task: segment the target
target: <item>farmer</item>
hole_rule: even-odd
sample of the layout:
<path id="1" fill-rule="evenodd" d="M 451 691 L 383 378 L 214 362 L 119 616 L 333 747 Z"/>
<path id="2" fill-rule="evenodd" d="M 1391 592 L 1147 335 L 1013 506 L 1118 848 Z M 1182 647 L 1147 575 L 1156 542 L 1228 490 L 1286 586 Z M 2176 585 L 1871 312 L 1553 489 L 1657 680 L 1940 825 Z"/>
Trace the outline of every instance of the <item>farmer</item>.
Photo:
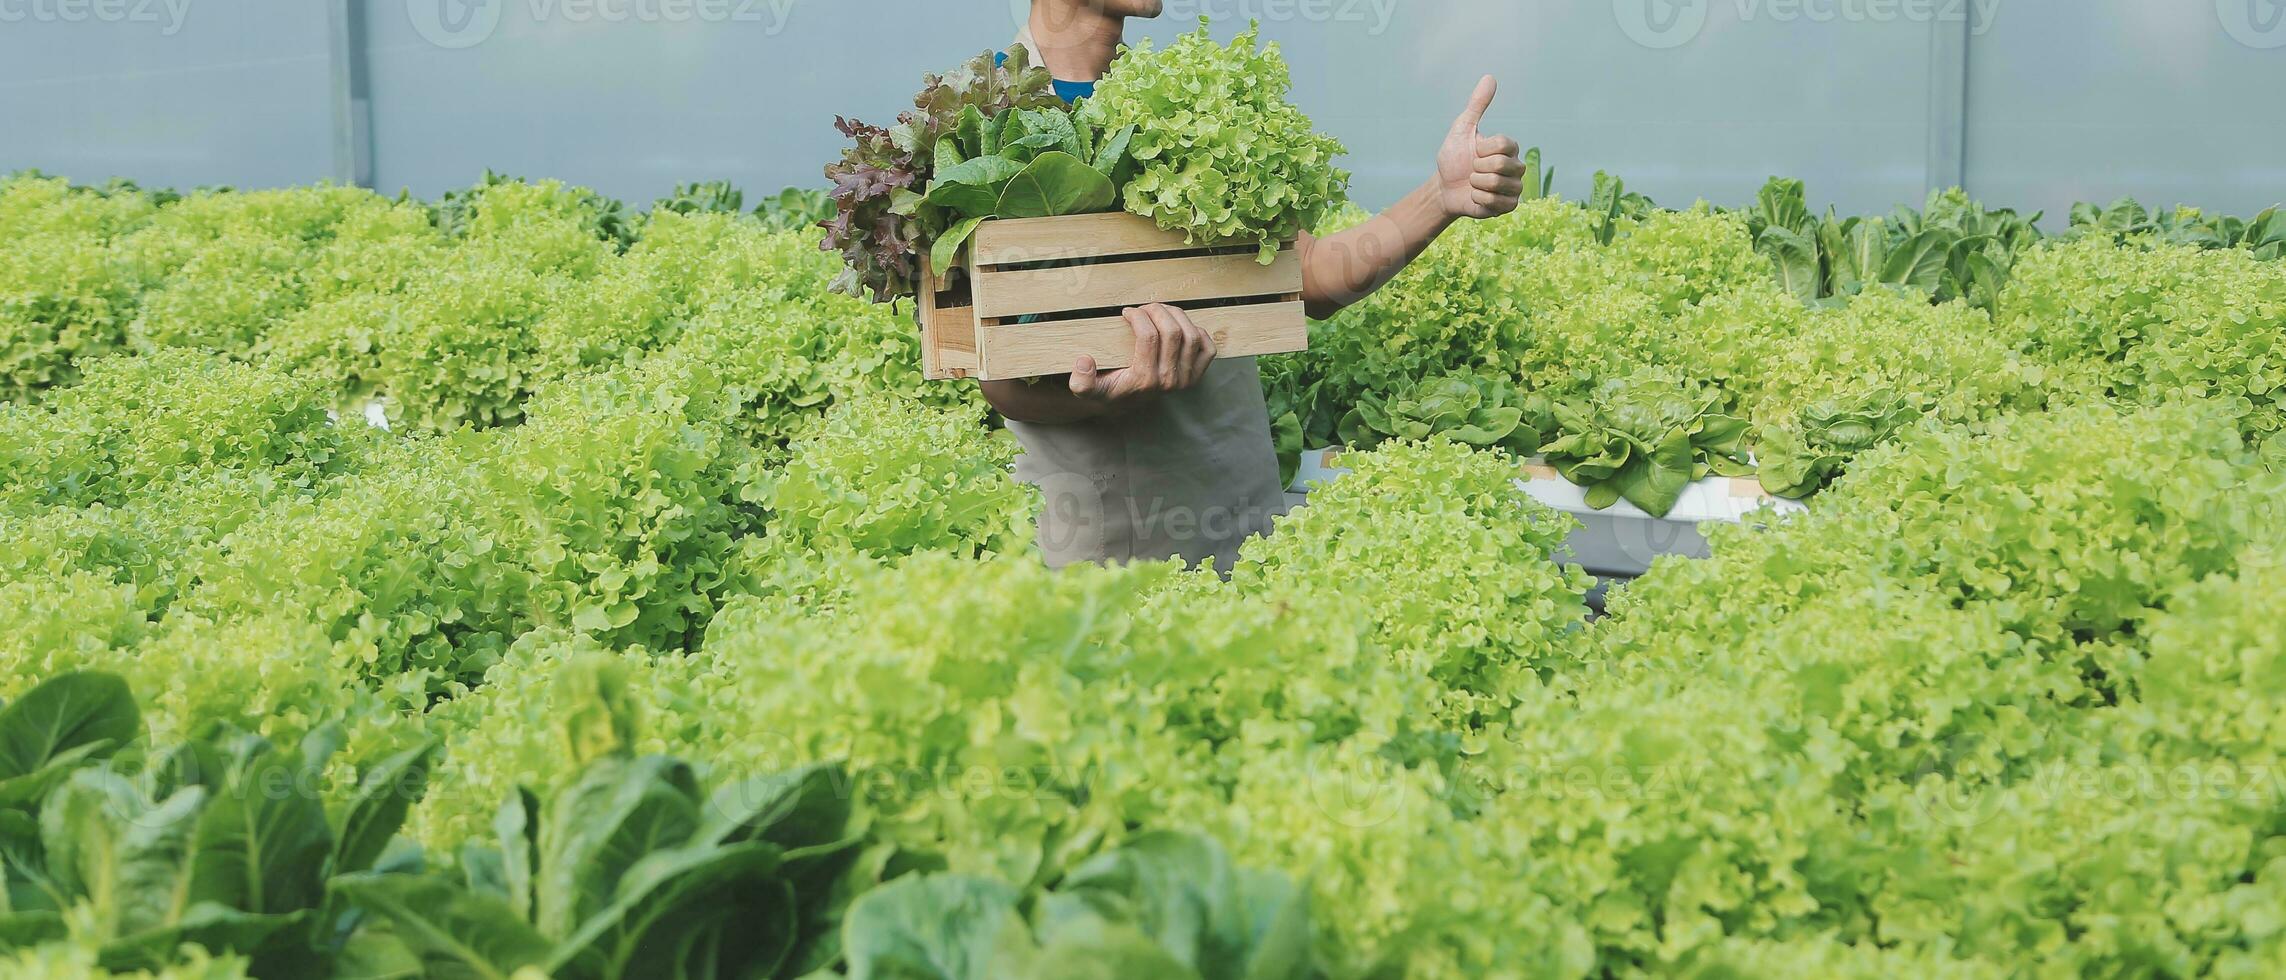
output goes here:
<path id="1" fill-rule="evenodd" d="M 1137 352 L 1131 367 L 1101 372 L 1091 357 L 1080 356 L 1067 379 L 984 382 L 983 395 L 1006 419 L 1025 451 L 1018 463 L 1018 476 L 1044 492 L 1039 541 L 1049 565 L 1182 559 L 1228 571 L 1243 540 L 1266 532 L 1286 506 L 1264 395 L 1254 358 L 1217 359 L 1214 342 L 1181 309 L 1155 304 L 1123 311 L 1136 336 Z M 1525 172 L 1515 139 L 1480 135 L 1478 125 L 1495 96 L 1496 82 L 1485 76 L 1436 153 L 1432 176 L 1395 205 L 1363 225 L 1320 239 L 1304 234 L 1298 243 L 1307 312 L 1322 320 L 1384 285 L 1457 220 L 1500 217 L 1518 207 Z M 1055 90 L 1069 102 L 1089 95 L 1116 56 L 1128 17 L 1158 17 L 1163 0 L 1032 0 L 1028 28 L 1017 38 L 1055 78 Z"/>

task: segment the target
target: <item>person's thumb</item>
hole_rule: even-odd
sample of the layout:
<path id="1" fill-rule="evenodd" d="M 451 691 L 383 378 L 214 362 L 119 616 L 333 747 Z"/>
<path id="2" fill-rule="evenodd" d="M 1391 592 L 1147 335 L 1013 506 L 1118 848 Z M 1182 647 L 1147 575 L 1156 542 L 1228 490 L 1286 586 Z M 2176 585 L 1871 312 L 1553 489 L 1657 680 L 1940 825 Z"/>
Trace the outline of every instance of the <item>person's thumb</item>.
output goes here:
<path id="1" fill-rule="evenodd" d="M 1473 93 L 1467 107 L 1456 120 L 1453 128 L 1455 132 L 1464 133 L 1476 131 L 1497 94 L 1498 86 L 1496 78 L 1490 74 L 1481 79 Z"/>
<path id="2" fill-rule="evenodd" d="M 1096 361 L 1092 356 L 1081 355 L 1076 361 L 1069 377 L 1069 389 L 1075 396 L 1092 397 L 1098 393 L 1099 383 L 1099 375 Z"/>

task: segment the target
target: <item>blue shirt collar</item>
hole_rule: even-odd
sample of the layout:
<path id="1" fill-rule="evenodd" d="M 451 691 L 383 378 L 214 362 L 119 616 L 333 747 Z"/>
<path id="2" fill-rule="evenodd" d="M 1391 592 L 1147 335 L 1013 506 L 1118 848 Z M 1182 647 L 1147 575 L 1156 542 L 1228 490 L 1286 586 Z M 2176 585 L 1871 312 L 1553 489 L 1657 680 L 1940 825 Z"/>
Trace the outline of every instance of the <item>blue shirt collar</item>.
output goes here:
<path id="1" fill-rule="evenodd" d="M 1075 102 L 1081 99 L 1090 97 L 1095 93 L 1096 82 L 1075 82 L 1056 79 L 1051 82 L 1055 93 L 1067 103 Z"/>

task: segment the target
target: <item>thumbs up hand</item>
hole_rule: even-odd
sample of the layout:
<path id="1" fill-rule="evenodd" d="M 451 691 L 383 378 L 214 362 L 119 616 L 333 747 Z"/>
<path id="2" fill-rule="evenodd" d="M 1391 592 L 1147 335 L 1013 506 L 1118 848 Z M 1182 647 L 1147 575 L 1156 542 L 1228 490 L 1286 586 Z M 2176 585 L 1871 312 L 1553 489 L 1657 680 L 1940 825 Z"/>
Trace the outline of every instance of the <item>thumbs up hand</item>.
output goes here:
<path id="1" fill-rule="evenodd" d="M 1518 141 L 1505 136 L 1485 137 L 1480 130 L 1482 119 L 1497 94 L 1497 81 L 1489 74 L 1480 81 L 1467 107 L 1456 120 L 1437 156 L 1439 202 L 1452 217 L 1484 219 L 1508 214 L 1518 207 L 1523 190 L 1524 166 Z"/>

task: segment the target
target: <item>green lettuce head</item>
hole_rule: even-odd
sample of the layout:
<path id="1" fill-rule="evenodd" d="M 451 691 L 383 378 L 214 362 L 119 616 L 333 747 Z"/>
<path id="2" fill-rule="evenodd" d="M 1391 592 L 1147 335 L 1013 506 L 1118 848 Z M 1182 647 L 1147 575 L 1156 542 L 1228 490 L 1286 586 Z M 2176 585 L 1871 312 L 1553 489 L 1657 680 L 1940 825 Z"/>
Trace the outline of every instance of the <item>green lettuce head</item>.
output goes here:
<path id="1" fill-rule="evenodd" d="M 1128 211 L 1154 220 L 1161 228 L 1184 231 L 1192 242 L 1237 238 L 1258 242 L 1266 263 L 1282 244 L 1345 204 L 1350 174 L 1332 163 L 1345 149 L 1339 141 L 1318 133 L 1309 118 L 1287 100 L 1292 78 L 1276 44 L 1260 45 L 1258 23 L 1225 46 L 1212 41 L 1203 18 L 1200 29 L 1157 51 L 1147 40 L 1126 50 L 1080 111 L 1088 123 L 1104 133 L 1135 127 L 1130 154 L 1141 170 L 1125 188 L 1123 202 Z"/>

